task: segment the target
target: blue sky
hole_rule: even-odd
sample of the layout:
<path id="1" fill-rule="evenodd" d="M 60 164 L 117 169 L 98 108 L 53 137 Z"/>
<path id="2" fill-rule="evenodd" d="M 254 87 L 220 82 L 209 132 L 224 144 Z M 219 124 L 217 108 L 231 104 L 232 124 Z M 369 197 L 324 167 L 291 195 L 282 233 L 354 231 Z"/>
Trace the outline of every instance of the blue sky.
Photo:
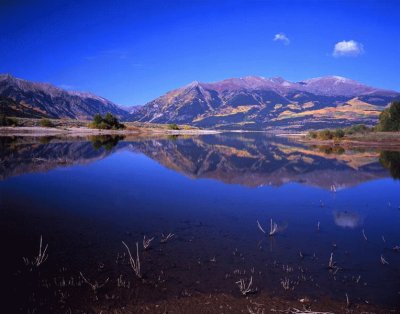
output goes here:
<path id="1" fill-rule="evenodd" d="M 196 80 L 206 82 L 249 75 L 258 75 L 267 77 L 278 76 L 294 81 L 325 75 L 338 75 L 348 77 L 376 87 L 400 90 L 400 18 L 400 1 L 189 1 L 30 1 L 6 0 L 0 2 L 0 73 L 9 73 L 28 80 L 48 82 L 64 88 L 92 92 L 123 105 L 136 105 L 145 103 L 171 90 Z"/>

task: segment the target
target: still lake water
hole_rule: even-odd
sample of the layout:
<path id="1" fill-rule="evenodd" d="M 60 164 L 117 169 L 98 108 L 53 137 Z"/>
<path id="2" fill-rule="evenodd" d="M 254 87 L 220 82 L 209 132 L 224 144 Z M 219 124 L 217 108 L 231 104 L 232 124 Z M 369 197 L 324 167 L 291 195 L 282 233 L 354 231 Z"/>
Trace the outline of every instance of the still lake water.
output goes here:
<path id="1" fill-rule="evenodd" d="M 4 283 L 19 300 L 13 303 L 15 311 L 25 312 L 34 308 L 40 312 L 53 311 L 65 305 L 84 306 L 83 296 L 88 288 L 80 275 L 100 283 L 110 278 L 104 289 L 114 293 L 128 285 L 134 296 L 124 292 L 119 302 L 149 302 L 172 297 L 193 295 L 197 293 L 226 293 L 239 297 L 240 293 L 235 282 L 242 278 L 253 278 L 253 287 L 259 291 L 287 298 L 313 297 L 345 300 L 347 294 L 353 302 L 378 304 L 398 308 L 400 304 L 400 252 L 395 247 L 400 244 L 400 208 L 399 153 L 371 149 L 345 150 L 340 148 L 310 147 L 259 133 L 233 134 L 235 133 L 190 137 L 140 138 L 0 138 L 0 215 L 2 246 L 8 258 L 1 258 L 2 268 L 9 272 Z M 136 241 L 140 243 L 142 274 L 149 284 L 138 288 L 121 241 L 125 241 L 134 253 Z M 38 271 L 24 264 L 23 257 L 31 259 L 38 253 L 40 235 L 48 246 L 48 258 Z M 278 233 L 271 237 L 264 235 L 257 226 L 257 219 L 268 233 L 271 219 L 278 224 Z M 155 237 L 150 250 L 142 252 L 143 235 Z M 162 233 L 175 235 L 166 243 L 160 243 Z M 332 252 L 335 269 L 327 268 Z M 289 289 L 285 290 L 281 282 L 288 279 Z M 381 256 L 390 264 L 382 265 Z"/>

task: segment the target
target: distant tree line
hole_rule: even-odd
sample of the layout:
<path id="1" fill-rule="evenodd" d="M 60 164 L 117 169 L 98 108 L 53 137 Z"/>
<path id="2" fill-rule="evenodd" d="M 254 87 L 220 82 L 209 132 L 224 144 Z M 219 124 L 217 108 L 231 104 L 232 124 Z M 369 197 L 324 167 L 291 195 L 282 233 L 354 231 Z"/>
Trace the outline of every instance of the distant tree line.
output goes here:
<path id="1" fill-rule="evenodd" d="M 93 120 L 89 125 L 89 127 L 99 129 L 113 129 L 111 130 L 124 129 L 125 125 L 119 122 L 118 118 L 111 114 L 112 113 L 107 113 L 104 117 L 100 114 L 96 114 L 93 119 Z"/>

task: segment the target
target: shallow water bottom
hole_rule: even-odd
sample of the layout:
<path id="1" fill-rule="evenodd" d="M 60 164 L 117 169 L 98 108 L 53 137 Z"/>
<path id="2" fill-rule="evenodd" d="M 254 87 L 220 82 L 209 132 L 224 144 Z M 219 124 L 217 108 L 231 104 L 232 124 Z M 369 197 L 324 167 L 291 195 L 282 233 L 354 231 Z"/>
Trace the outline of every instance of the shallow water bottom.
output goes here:
<path id="1" fill-rule="evenodd" d="M 7 299 L 13 312 L 45 313 L 142 311 L 175 313 L 208 312 L 212 313 L 248 311 L 247 307 L 268 313 L 272 309 L 286 310 L 291 307 L 300 308 L 306 304 L 314 310 L 337 309 L 336 313 L 349 309 L 377 311 L 397 310 L 399 306 L 400 253 L 394 249 L 399 242 L 400 202 L 398 198 L 399 185 L 378 162 L 374 152 L 350 152 L 338 155 L 326 154 L 305 147 L 252 135 L 245 138 L 229 135 L 223 138 L 219 135 L 195 138 L 128 141 L 121 141 L 109 151 L 97 149 L 88 141 L 36 142 L 5 147 L 13 151 L 12 159 L 3 158 L 10 171 L 19 172 L 22 168 L 11 168 L 11 160 L 24 169 L 24 174 L 10 176 L 0 182 L 2 246 L 8 257 L 2 260 L 2 268 L 10 271 L 5 282 L 12 295 Z M 138 242 L 142 278 L 137 277 L 131 267 L 123 241 L 128 245 L 135 260 Z M 49 258 L 38 268 L 31 263 L 38 254 L 40 236 Z M 63 160 L 63 164 L 43 171 L 41 158 L 47 158 L 47 165 L 57 158 Z M 268 233 L 271 219 L 279 226 L 273 237 L 263 233 L 256 222 Z M 238 283 L 242 278 L 246 286 L 252 280 L 248 295 L 242 294 Z M 147 250 L 143 250 L 143 236 L 154 239 Z M 170 233 L 175 235 L 163 244 L 161 239 Z M 68 163 L 72 155 L 80 163 Z M 265 184 L 250 185 L 261 178 Z M 271 184 L 277 178 L 285 183 Z M 336 193 L 329 188 L 333 185 L 337 186 Z M 387 265 L 382 263 L 381 257 L 388 261 Z M 309 299 L 302 304 L 299 299 Z"/>

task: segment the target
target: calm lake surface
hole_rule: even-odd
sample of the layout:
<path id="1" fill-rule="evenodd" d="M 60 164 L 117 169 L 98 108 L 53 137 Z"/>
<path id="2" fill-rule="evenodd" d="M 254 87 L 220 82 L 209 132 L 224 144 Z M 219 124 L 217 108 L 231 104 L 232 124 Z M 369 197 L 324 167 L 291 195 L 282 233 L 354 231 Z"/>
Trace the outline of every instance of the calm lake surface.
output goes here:
<path id="1" fill-rule="evenodd" d="M 62 308 L 85 306 L 91 296 L 90 288 L 83 278 L 101 284 L 108 281 L 96 297 L 100 301 L 120 295 L 115 302 L 148 302 L 203 293 L 225 293 L 240 297 L 237 280 L 253 278 L 253 288 L 272 295 L 298 299 L 305 296 L 316 299 L 327 297 L 343 301 L 347 294 L 353 302 L 374 304 L 398 308 L 400 304 L 400 252 L 396 246 L 400 245 L 400 170 L 399 153 L 369 149 L 347 150 L 337 147 L 310 147 L 260 133 L 226 134 L 192 137 L 136 138 L 0 138 L 0 217 L 3 254 L 2 269 L 8 272 L 4 284 L 16 299 L 10 299 L 15 311 L 57 312 Z M 146 284 L 140 285 L 129 265 L 126 250 L 121 241 L 126 242 L 135 257 L 135 242 L 139 243 L 142 274 Z M 38 254 L 40 235 L 47 246 L 48 259 L 39 267 L 24 264 L 23 256 L 31 260 Z M 279 226 L 275 236 L 264 235 L 257 225 L 257 220 L 268 234 L 271 220 Z M 149 250 L 143 251 L 143 236 L 154 237 Z M 160 243 L 162 233 L 175 235 L 165 243 Z M 333 268 L 329 270 L 328 263 L 332 253 Z M 282 284 L 286 279 L 288 290 Z"/>

